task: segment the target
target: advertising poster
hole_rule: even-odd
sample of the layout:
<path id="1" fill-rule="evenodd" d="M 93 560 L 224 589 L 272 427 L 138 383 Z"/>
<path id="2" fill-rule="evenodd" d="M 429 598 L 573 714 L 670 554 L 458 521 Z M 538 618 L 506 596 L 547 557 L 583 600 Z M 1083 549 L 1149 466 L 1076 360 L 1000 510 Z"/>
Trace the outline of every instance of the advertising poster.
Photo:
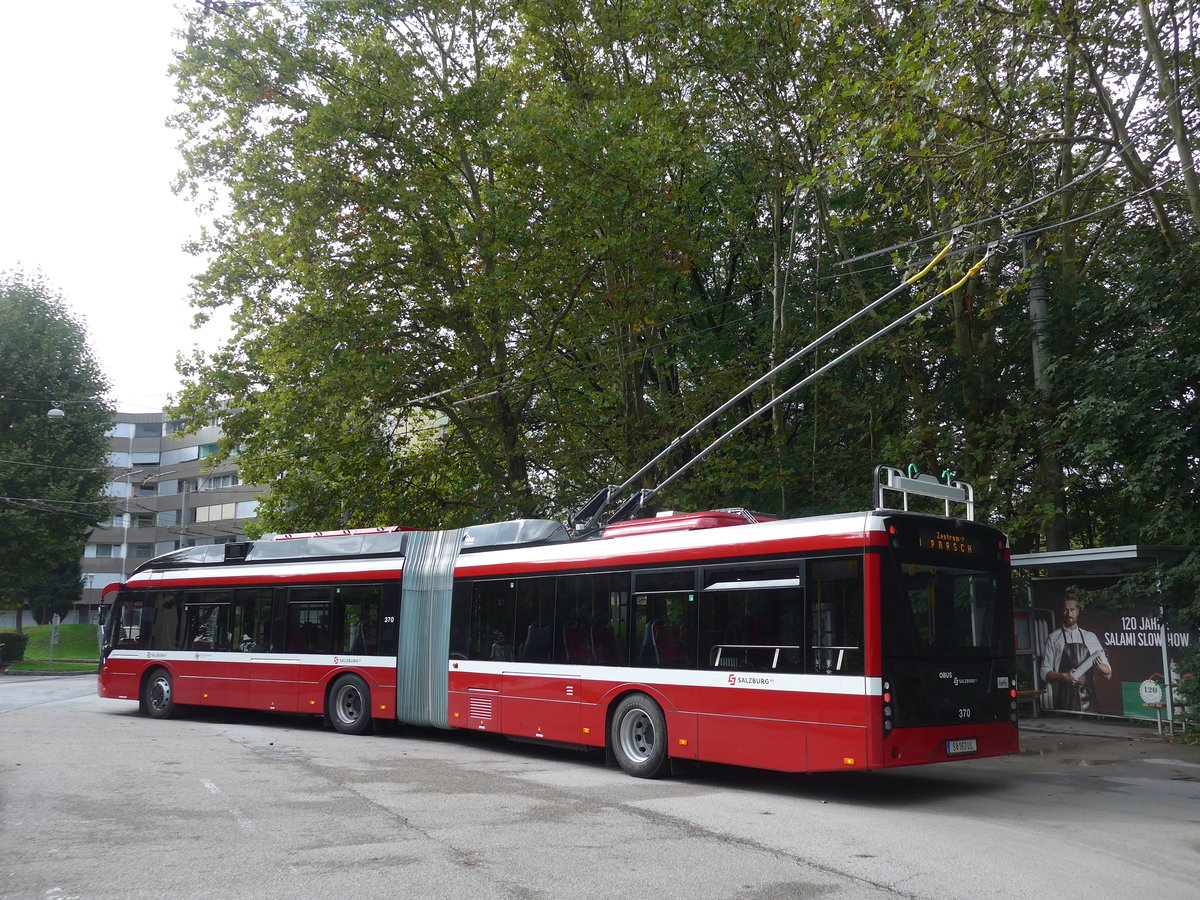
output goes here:
<path id="1" fill-rule="evenodd" d="M 1046 691 L 1042 703 L 1045 709 L 1127 717 L 1155 719 L 1160 714 L 1165 718 L 1165 710 L 1147 704 L 1145 697 L 1156 698 L 1142 687 L 1148 681 L 1164 681 L 1163 635 L 1157 604 L 1151 599 L 1116 612 L 1101 610 L 1096 602 L 1089 605 L 1087 591 L 1074 590 L 1067 583 L 1047 581 L 1033 583 L 1030 627 L 1034 666 Z M 1166 633 L 1168 660 L 1174 661 L 1195 643 L 1197 635 L 1168 626 Z M 1116 579 L 1087 579 L 1086 586 L 1091 589 L 1111 586 Z"/>

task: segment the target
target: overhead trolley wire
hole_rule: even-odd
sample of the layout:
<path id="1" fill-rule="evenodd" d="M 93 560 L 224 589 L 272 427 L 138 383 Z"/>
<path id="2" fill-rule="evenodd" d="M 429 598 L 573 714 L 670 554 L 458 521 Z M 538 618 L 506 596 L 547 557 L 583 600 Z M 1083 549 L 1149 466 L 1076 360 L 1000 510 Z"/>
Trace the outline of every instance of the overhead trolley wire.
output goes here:
<path id="1" fill-rule="evenodd" d="M 608 507 L 657 464 L 718 417 L 764 384 L 827 341 L 924 277 L 952 251 L 958 236 L 957 230 L 938 254 L 925 266 L 892 289 L 853 314 L 772 368 L 674 440 L 663 450 L 620 485 L 605 487 L 572 517 L 571 525 L 578 530 L 586 531 L 596 527 Z M 919 309 L 836 359 L 785 392 L 737 426 L 675 473 L 668 481 L 655 488 L 639 491 L 614 512 L 610 521 L 626 518 L 692 465 L 762 412 L 772 407 L 850 354 L 918 313 Z M 985 257 L 957 285 L 940 293 L 923 305 L 925 309 L 942 296 L 956 289 L 982 267 Z"/>
<path id="2" fill-rule="evenodd" d="M 639 508 L 672 483 L 695 464 L 705 459 L 714 451 L 747 425 L 855 353 L 931 308 L 939 300 L 956 291 L 978 274 L 1000 244 L 996 242 L 989 246 L 986 252 L 957 282 L 926 300 L 836 357 L 763 405 L 718 438 L 681 466 L 657 486 L 642 491 L 634 498 L 637 502 L 633 509 Z M 938 257 L 946 255 L 944 250 Z"/>
<path id="3" fill-rule="evenodd" d="M 1136 139 L 1132 134 L 1126 141 L 1115 147 L 1109 147 L 1096 165 L 1067 182 L 1028 201 L 994 214 L 948 229 L 920 236 L 906 242 L 867 252 L 835 262 L 833 266 L 845 266 L 911 247 L 920 243 L 945 237 L 957 230 L 969 230 L 985 224 L 1008 219 L 1089 179 L 1103 171 L 1114 154 L 1121 156 L 1136 144 Z M 1177 89 L 1174 97 L 1164 106 L 1164 110 L 1179 103 L 1184 94 L 1200 81 L 1199 73 Z M 1083 220 L 1120 204 L 1113 204 L 1099 210 L 1040 228 L 1038 233 Z M 1171 179 L 1163 178 L 1156 183 L 1126 198 L 1123 202 L 1139 198 L 1166 185 Z M 1152 158 L 1157 159 L 1176 142 L 1168 138 Z M 1181 171 L 1194 171 L 1195 160 L 1180 160 Z M 1024 237 L 1026 233 L 1013 238 Z"/>

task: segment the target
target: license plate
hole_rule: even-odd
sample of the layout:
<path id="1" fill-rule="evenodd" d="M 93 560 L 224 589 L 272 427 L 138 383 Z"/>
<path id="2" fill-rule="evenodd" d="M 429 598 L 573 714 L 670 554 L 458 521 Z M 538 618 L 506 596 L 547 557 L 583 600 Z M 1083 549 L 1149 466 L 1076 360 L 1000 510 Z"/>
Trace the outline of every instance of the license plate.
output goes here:
<path id="1" fill-rule="evenodd" d="M 946 743 L 946 750 L 948 755 L 956 755 L 969 754 L 977 752 L 977 740 L 973 739 L 948 740 Z"/>

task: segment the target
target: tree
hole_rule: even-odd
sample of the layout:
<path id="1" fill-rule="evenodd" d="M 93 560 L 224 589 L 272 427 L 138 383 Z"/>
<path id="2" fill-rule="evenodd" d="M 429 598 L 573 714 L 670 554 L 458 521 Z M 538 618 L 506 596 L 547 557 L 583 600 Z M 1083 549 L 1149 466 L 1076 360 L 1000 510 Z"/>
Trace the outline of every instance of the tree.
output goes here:
<path id="1" fill-rule="evenodd" d="M 77 571 L 89 528 L 111 514 L 111 505 L 101 497 L 107 478 L 107 431 L 111 426 L 111 413 L 102 396 L 108 386 L 89 350 L 84 327 L 70 314 L 60 296 L 40 279 L 7 272 L 0 277 L 0 459 L 0 608 L 17 609 L 19 631 L 22 611 L 38 597 L 37 604 L 61 603 L 61 572 Z M 65 404 L 65 416 L 50 419 L 48 413 L 55 401 Z M 74 591 L 77 597 L 81 587 L 76 575 Z"/>
<path id="2" fill-rule="evenodd" d="M 1196 121 L 1194 22 L 1175 5 L 1139 0 L 1057 0 L 1035 4 L 940 0 L 927 5 L 827 0 L 803 8 L 776 0 L 723 4 L 642 0 L 584 5 L 557 0 L 473 0 L 457 5 L 411 0 L 194 10 L 178 68 L 186 186 L 230 201 L 203 245 L 211 264 L 199 283 L 201 306 L 232 305 L 239 331 L 227 349 L 190 367 L 183 412 L 197 421 L 218 417 L 251 478 L 275 486 L 262 508 L 265 525 L 286 531 L 396 521 L 422 526 L 564 510 L 602 484 L 621 480 L 751 380 L 893 286 L 965 222 L 957 252 L 925 280 L 735 406 L 670 461 L 675 463 L 910 306 L 956 281 L 991 240 L 1008 239 L 979 276 L 920 318 L 798 392 L 660 497 L 679 508 L 740 504 L 786 515 L 863 505 L 875 462 L 945 469 L 976 484 L 980 510 L 1008 527 L 1020 550 L 1070 546 L 1120 523 L 1165 536 L 1149 494 L 1114 494 L 1106 467 L 1119 455 L 1133 485 L 1169 472 L 1163 491 L 1188 490 L 1197 465 L 1173 439 L 1195 404 L 1176 371 L 1168 394 L 1154 375 L 1187 348 L 1171 321 L 1194 322 L 1186 262 L 1196 242 L 1188 133 Z M 1120 447 L 1077 420 L 1120 394 L 1121 374 L 1103 377 L 1106 357 L 1147 361 L 1139 395 L 1155 410 L 1155 453 L 1138 455 L 1131 429 Z M 670 471 L 666 463 L 645 477 L 648 487 Z"/>

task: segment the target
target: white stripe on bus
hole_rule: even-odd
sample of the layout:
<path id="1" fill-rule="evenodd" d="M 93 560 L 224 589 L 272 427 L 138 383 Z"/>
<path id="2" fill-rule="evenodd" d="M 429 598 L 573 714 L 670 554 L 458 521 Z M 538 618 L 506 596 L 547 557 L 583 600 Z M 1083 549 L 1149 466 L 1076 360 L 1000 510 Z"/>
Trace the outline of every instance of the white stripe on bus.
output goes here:
<path id="1" fill-rule="evenodd" d="M 850 696 L 882 696 L 882 679 L 875 677 L 841 675 L 607 666 L 572 667 L 552 664 L 526 664 L 503 661 L 454 659 L 448 662 L 450 673 L 487 675 L 497 677 L 546 677 L 569 678 L 592 682 L 701 687 L 727 687 Z M 333 668 L 394 669 L 397 661 L 392 657 L 303 654 L 253 655 L 235 652 L 199 651 L 144 651 L 124 649 L 111 651 L 110 658 L 155 662 L 196 662 L 229 664 L 246 663 Z"/>

